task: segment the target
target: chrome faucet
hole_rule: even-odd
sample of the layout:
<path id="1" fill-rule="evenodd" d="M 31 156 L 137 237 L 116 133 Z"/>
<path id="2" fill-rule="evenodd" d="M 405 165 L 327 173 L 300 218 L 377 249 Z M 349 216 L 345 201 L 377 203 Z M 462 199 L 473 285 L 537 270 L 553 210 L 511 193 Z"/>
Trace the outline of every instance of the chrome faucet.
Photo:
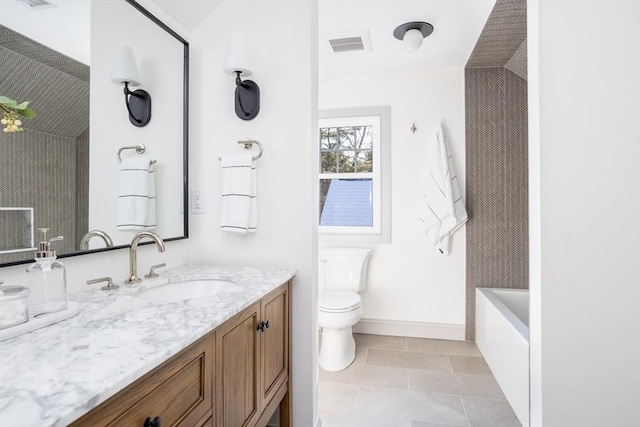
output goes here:
<path id="1" fill-rule="evenodd" d="M 109 235 L 105 232 L 100 230 L 91 230 L 84 235 L 81 241 L 80 246 L 80 250 L 89 250 L 89 242 L 92 237 L 99 237 L 103 239 L 107 247 L 113 247 L 113 242 Z"/>
<path id="2" fill-rule="evenodd" d="M 130 247 L 130 270 L 128 279 L 124 281 L 127 284 L 131 284 L 140 283 L 141 279 L 137 275 L 137 247 L 142 239 L 148 237 L 155 241 L 157 248 L 159 252 L 165 252 L 165 246 L 163 240 L 156 234 L 152 232 L 148 231 L 143 231 L 136 234 L 133 238 Z"/>

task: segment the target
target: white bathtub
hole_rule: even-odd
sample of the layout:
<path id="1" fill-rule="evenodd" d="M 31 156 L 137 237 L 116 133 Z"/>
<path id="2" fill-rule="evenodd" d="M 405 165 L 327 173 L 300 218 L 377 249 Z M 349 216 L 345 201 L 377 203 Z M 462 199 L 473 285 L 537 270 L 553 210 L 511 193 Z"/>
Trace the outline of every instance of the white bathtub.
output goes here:
<path id="1" fill-rule="evenodd" d="M 476 288 L 476 342 L 502 390 L 521 423 L 525 427 L 529 427 L 529 294 L 528 290 L 486 288 Z"/>

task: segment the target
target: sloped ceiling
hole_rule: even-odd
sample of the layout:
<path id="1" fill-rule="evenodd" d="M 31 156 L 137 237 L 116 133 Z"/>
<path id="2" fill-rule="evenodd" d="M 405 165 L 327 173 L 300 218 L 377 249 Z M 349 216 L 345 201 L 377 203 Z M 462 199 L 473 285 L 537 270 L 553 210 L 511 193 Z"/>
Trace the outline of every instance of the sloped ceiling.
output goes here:
<path id="1" fill-rule="evenodd" d="M 492 11 L 467 63 L 465 68 L 505 67 L 526 80 L 526 39 L 527 33 L 526 0 L 497 0 Z"/>
<path id="2" fill-rule="evenodd" d="M 30 101 L 30 106 L 36 113 L 36 118 L 24 121 L 28 129 L 75 139 L 89 127 L 89 67 L 17 33 L 6 27 L 0 25 L 0 93 L 18 101 Z"/>

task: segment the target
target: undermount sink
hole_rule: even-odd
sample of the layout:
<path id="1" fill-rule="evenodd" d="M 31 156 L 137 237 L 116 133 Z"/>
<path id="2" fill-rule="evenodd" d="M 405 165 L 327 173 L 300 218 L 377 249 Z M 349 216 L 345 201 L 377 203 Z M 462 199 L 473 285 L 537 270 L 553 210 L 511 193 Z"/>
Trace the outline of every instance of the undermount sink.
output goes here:
<path id="1" fill-rule="evenodd" d="M 232 281 L 219 279 L 201 279 L 170 283 L 147 289 L 141 291 L 137 296 L 143 299 L 155 302 L 172 302 L 207 297 L 223 293 L 237 293 L 242 292 L 242 287 Z"/>

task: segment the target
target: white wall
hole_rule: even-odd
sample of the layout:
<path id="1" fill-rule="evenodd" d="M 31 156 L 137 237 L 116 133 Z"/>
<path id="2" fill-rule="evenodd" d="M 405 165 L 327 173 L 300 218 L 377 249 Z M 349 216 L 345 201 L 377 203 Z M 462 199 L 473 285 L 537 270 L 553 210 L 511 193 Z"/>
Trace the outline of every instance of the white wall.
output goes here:
<path id="1" fill-rule="evenodd" d="M 190 239 L 193 245 L 191 261 L 232 265 L 281 266 L 299 270 L 293 285 L 293 391 L 294 426 L 312 426 L 318 411 L 314 406 L 316 366 L 315 294 L 317 286 L 316 235 L 312 219 L 317 217 L 317 190 L 312 179 L 317 173 L 318 155 L 312 142 L 316 135 L 317 40 L 317 1 L 247 1 L 225 1 L 192 32 L 191 91 L 191 188 L 204 191 L 207 213 L 191 216 Z M 243 235 L 220 232 L 220 169 L 218 155 L 243 152 L 237 141 L 246 138 L 257 139 L 264 145 L 264 153 L 257 162 L 259 227 L 255 234 Z M 253 67 L 252 79 L 259 85 L 261 92 L 261 111 L 253 121 L 244 121 L 235 116 L 233 98 L 235 78 L 222 71 L 230 36 L 233 31 L 241 31 L 246 35 Z"/>
<path id="2" fill-rule="evenodd" d="M 530 147 L 531 301 L 531 394 L 532 426 L 640 426 L 640 128 L 640 4 L 636 1 L 570 1 L 542 2 L 528 1 Z"/>
<path id="3" fill-rule="evenodd" d="M 360 330 L 371 332 L 464 339 L 465 307 L 465 226 L 456 232 L 452 241 L 452 252 L 447 256 L 443 256 L 427 243 L 420 218 L 423 198 L 422 194 L 426 160 L 426 143 L 433 135 L 432 131 L 439 121 L 443 122 L 461 186 L 465 183 L 464 84 L 464 69 L 460 67 L 403 72 L 373 73 L 333 77 L 321 85 L 319 93 L 319 109 L 326 109 L 388 105 L 391 109 L 391 243 L 370 245 L 374 250 L 370 263 L 367 288 L 362 294 L 364 310 Z M 418 129 L 414 135 L 409 129 L 413 122 Z"/>

